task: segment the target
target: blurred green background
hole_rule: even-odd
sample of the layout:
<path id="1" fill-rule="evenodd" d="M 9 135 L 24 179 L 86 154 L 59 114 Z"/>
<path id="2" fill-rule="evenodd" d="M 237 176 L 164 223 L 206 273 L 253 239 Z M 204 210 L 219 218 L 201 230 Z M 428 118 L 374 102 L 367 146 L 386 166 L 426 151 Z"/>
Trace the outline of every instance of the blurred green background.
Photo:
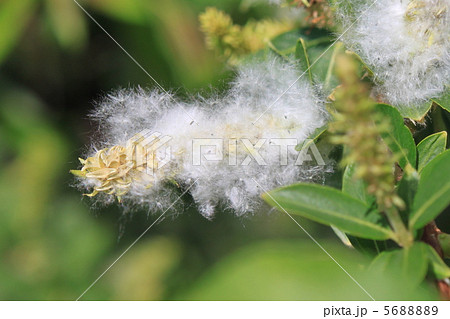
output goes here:
<path id="1" fill-rule="evenodd" d="M 146 74 L 71 0 L 0 0 L 0 300 L 74 300 L 158 217 L 143 211 L 124 215 L 120 207 L 96 208 L 71 185 L 73 181 L 68 169 L 79 167 L 77 159 L 98 129 L 86 117 L 95 101 L 108 92 L 121 87 L 155 87 Z M 211 221 L 204 219 L 191 207 L 177 217 L 167 217 L 155 226 L 95 285 L 83 296 L 82 300 L 251 299 L 368 299 L 367 295 L 287 217 L 280 213 L 267 213 L 240 218 L 224 211 Z M 173 89 L 181 96 L 225 88 L 231 72 L 205 48 L 203 37 L 199 30 L 197 16 L 208 6 L 215 6 L 230 14 L 237 23 L 273 16 L 275 9 L 254 1 L 220 0 L 87 0 L 78 2 L 166 89 Z M 301 220 L 303 225 L 378 298 L 436 298 L 426 286 L 423 291 L 405 293 L 392 289 L 396 281 L 371 275 L 364 270 L 365 259 L 342 245 L 329 228 Z"/>

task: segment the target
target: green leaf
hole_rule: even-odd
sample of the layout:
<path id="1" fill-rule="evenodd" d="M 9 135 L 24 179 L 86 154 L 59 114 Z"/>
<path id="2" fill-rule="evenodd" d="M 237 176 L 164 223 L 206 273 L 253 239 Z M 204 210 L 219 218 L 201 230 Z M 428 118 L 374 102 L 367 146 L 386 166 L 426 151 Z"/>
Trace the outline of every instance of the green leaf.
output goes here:
<path id="1" fill-rule="evenodd" d="M 356 178 L 355 174 L 356 168 L 356 164 L 353 163 L 348 165 L 345 169 L 343 174 L 342 191 L 347 194 L 348 194 L 354 198 L 361 200 L 369 206 L 371 206 L 375 199 L 373 196 L 367 193 L 367 186 L 365 182 L 360 178 Z"/>
<path id="2" fill-rule="evenodd" d="M 334 76 L 333 72 L 335 60 L 336 55 L 341 51 L 343 51 L 343 47 L 342 43 L 336 43 L 333 48 L 330 49 L 331 41 L 327 41 L 313 45 L 307 42 L 307 51 L 311 65 L 311 72 L 313 76 L 313 81 L 324 85 L 324 89 L 326 93 L 330 92 L 332 88 L 336 87 L 339 83 L 338 79 Z"/>
<path id="3" fill-rule="evenodd" d="M 319 29 L 303 28 L 287 32 L 275 38 L 269 43 L 269 47 L 278 54 L 294 58 L 301 63 L 303 72 L 308 73 L 310 81 L 322 83 L 325 90 L 328 91 L 338 85 L 338 81 L 332 72 L 334 67 L 335 59 L 338 52 L 343 51 L 343 47 L 342 43 L 337 43 L 331 48 L 333 38 L 329 32 Z"/>
<path id="4" fill-rule="evenodd" d="M 411 229 L 419 229 L 438 216 L 450 203 L 450 150 L 447 150 L 434 158 L 422 171 L 416 195 L 414 199 L 413 207 L 409 223 Z"/>
<path id="5" fill-rule="evenodd" d="M 408 215 L 412 208 L 415 195 L 416 194 L 419 181 L 419 175 L 417 171 L 411 168 L 404 171 L 403 176 L 398 185 L 397 190 L 398 195 L 402 198 L 406 205 L 406 209 L 401 212 L 402 218 L 406 223 L 409 217 Z"/>
<path id="6" fill-rule="evenodd" d="M 269 47 L 276 52 L 283 55 L 292 57 L 295 55 L 297 40 L 304 30 L 300 29 L 296 30 L 289 31 L 279 35 L 272 39 L 269 43 Z"/>
<path id="7" fill-rule="evenodd" d="M 432 99 L 432 101 L 447 111 L 450 112 L 450 90 L 448 90 L 439 98 Z"/>
<path id="8" fill-rule="evenodd" d="M 442 279 L 449 278 L 450 276 L 450 269 L 441 258 L 437 253 L 431 246 L 425 244 L 423 245 L 427 246 L 428 260 L 430 261 L 431 267 L 437 279 Z"/>
<path id="9" fill-rule="evenodd" d="M 345 232 L 344 232 L 338 228 L 332 225 L 331 226 L 331 227 L 333 231 L 336 235 L 342 242 L 345 245 L 349 247 L 353 247 L 351 242 L 349 238 L 348 237 Z"/>
<path id="10" fill-rule="evenodd" d="M 331 44 L 331 40 L 332 38 L 329 32 L 321 29 L 313 29 L 309 28 L 302 28 L 286 32 L 276 37 L 270 41 L 277 50 L 286 54 L 290 54 L 295 55 L 297 46 L 297 43 L 300 38 L 304 40 L 307 49 L 315 46 L 327 44 Z"/>
<path id="11" fill-rule="evenodd" d="M 133 23 L 142 24 L 146 22 L 146 16 L 149 16 L 149 12 L 151 8 L 151 6 L 145 6 L 145 2 L 139 1 L 108 0 L 90 0 L 87 4 L 92 7 L 104 14 L 108 15 L 113 18 L 122 20 L 129 23 Z M 157 6 L 153 6 L 156 9 Z"/>
<path id="12" fill-rule="evenodd" d="M 332 225 L 349 234 L 365 238 L 374 239 L 386 239 L 392 237 L 392 231 L 383 224 L 382 216 L 376 212 L 370 210 L 369 206 L 362 202 L 334 188 L 312 184 L 304 184 L 300 183 L 274 190 L 264 194 L 263 199 L 271 205 L 289 213 L 302 216 L 326 225 Z"/>
<path id="13" fill-rule="evenodd" d="M 344 47 L 342 42 L 338 42 L 334 44 L 334 45 L 328 65 L 327 72 L 324 80 L 323 81 L 323 90 L 326 92 L 331 92 L 331 90 L 335 88 L 339 84 L 338 80 L 334 74 L 335 64 L 337 55 L 342 52 Z M 322 58 L 320 55 L 317 59 Z"/>
<path id="14" fill-rule="evenodd" d="M 279 50 L 274 46 L 272 42 L 269 41 L 267 45 L 268 48 L 272 53 L 274 53 L 283 59 L 290 61 L 289 56 L 285 53 Z M 268 49 L 263 49 L 263 50 L 267 50 Z"/>
<path id="15" fill-rule="evenodd" d="M 404 284 L 413 287 L 419 285 L 424 279 L 426 275 L 428 267 L 428 248 L 429 246 L 421 242 L 415 242 L 411 247 L 390 251 L 383 252 L 374 259 L 370 267 L 371 270 L 377 270 L 381 272 L 386 271 L 391 272 L 396 275 L 401 277 Z"/>
<path id="16" fill-rule="evenodd" d="M 444 258 L 450 258 L 450 234 L 444 233 L 439 233 L 438 236 L 439 243 L 441 247 L 443 252 Z"/>
<path id="17" fill-rule="evenodd" d="M 421 141 L 417 146 L 418 155 L 417 168 L 420 173 L 426 165 L 434 158 L 438 155 L 445 151 L 447 140 L 447 134 L 446 130 L 441 132 L 430 135 Z"/>
<path id="18" fill-rule="evenodd" d="M 410 131 L 404 124 L 402 116 L 397 109 L 392 106 L 385 104 L 377 104 L 376 108 L 377 112 L 380 116 L 375 119 L 379 125 L 389 125 L 389 129 L 384 131 L 381 135 L 383 139 L 395 155 L 399 156 L 399 164 L 401 168 L 405 169 L 407 164 L 409 164 L 413 167 L 416 167 L 416 148 L 414 140 Z"/>
<path id="19" fill-rule="evenodd" d="M 80 50 L 86 44 L 87 38 L 87 26 L 84 12 L 72 1 L 50 0 L 46 0 L 46 9 L 47 15 L 52 31 L 61 47 L 67 50 L 74 51 Z"/>
<path id="20" fill-rule="evenodd" d="M 450 112 L 450 90 L 448 90 L 439 98 L 435 98 L 422 103 L 417 105 L 400 105 L 397 107 L 401 115 L 405 118 L 409 118 L 416 121 L 423 122 L 427 114 L 430 110 L 434 103 L 438 105 L 444 109 Z"/>
<path id="21" fill-rule="evenodd" d="M 372 257 L 379 255 L 383 251 L 394 248 L 398 247 L 393 241 L 385 240 L 380 241 L 361 238 L 349 235 L 348 238 L 354 248 L 365 255 Z"/>
<path id="22" fill-rule="evenodd" d="M 366 74 L 367 72 L 370 77 L 373 77 L 374 73 L 370 67 L 364 62 L 360 55 L 353 51 L 346 50 L 346 54 L 348 54 L 354 57 L 360 64 L 362 68 L 361 69 L 361 76 L 363 76 L 365 72 Z"/>
<path id="23" fill-rule="evenodd" d="M 297 241 L 293 238 L 289 241 L 271 241 L 257 242 L 246 246 L 226 256 L 207 269 L 185 289 L 178 290 L 172 298 L 179 300 L 330 300 L 370 300 L 369 296 L 339 268 L 336 264 L 313 243 L 306 240 Z M 436 300 L 439 296 L 428 287 L 419 289 L 405 289 L 404 283 L 398 278 L 381 273 L 367 273 L 366 268 L 366 259 L 354 250 L 348 249 L 334 242 L 324 242 L 325 247 L 338 262 L 377 300 Z"/>
<path id="24" fill-rule="evenodd" d="M 324 126 L 317 128 L 304 142 L 297 145 L 296 144 L 295 150 L 300 152 L 302 150 L 309 147 L 312 143 L 316 142 L 323 133 L 328 129 L 328 125 L 324 125 Z"/>
<path id="25" fill-rule="evenodd" d="M 313 84 L 313 80 L 311 71 L 310 67 L 310 63 L 306 47 L 306 43 L 304 39 L 300 38 L 297 42 L 295 53 L 295 57 L 299 60 L 302 67 L 303 68 L 307 70 L 309 78 L 310 83 Z"/>
<path id="26" fill-rule="evenodd" d="M 0 4 L 0 63 L 9 54 L 19 40 L 22 33 L 29 20 L 30 17 L 35 7 L 36 1 L 34 0 L 2 0 Z"/>
<path id="27" fill-rule="evenodd" d="M 412 106 L 398 106 L 398 109 L 401 115 L 405 118 L 409 118 L 416 121 L 420 122 L 424 122 L 423 121 L 426 115 L 430 110 L 433 104 L 430 100 L 421 104 Z"/>

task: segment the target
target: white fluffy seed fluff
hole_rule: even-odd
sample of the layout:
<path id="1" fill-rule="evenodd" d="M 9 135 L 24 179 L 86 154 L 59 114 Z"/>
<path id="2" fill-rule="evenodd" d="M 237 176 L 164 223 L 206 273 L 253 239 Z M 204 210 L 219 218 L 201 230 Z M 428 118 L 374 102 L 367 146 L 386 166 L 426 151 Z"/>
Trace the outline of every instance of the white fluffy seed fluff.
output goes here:
<path id="1" fill-rule="evenodd" d="M 343 37 L 344 42 L 352 49 L 357 52 L 374 72 L 377 84 L 376 93 L 385 101 L 400 107 L 414 107 L 433 97 L 439 97 L 448 87 L 450 80 L 450 0 L 378 0 L 373 5 L 373 1 L 355 1 L 350 4 L 345 0 L 338 4 L 338 13 L 345 29 L 349 28 Z M 360 17 L 354 25 L 349 25 Z"/>
<path id="2" fill-rule="evenodd" d="M 161 209 L 167 208 L 181 192 L 170 191 L 180 186 L 185 189 L 192 185 L 189 191 L 204 217 L 211 217 L 219 206 L 231 210 L 238 215 L 255 212 L 261 204 L 260 196 L 263 191 L 259 186 L 266 190 L 300 181 L 310 180 L 318 176 L 324 169 L 313 160 L 302 165 L 295 165 L 299 153 L 294 149 L 295 143 L 290 142 L 285 160 L 280 146 L 276 145 L 280 139 L 292 139 L 301 144 L 314 130 L 327 122 L 327 114 L 320 99 L 305 78 L 296 81 L 300 74 L 297 66 L 273 57 L 267 61 L 249 64 L 239 69 L 237 76 L 226 95 L 212 98 L 199 97 L 187 102 L 176 101 L 174 96 L 156 91 L 137 90 L 122 90 L 111 95 L 98 105 L 92 117 L 98 121 L 103 140 L 88 156 L 94 156 L 97 150 L 119 145 L 125 146 L 130 138 L 144 130 L 161 133 L 172 138 L 165 146 L 170 147 L 171 161 L 159 169 L 157 174 L 151 178 L 151 184 L 147 178 L 133 179 L 128 189 L 121 197 L 123 203 L 138 204 Z M 100 184 L 95 176 L 81 179 L 82 186 L 89 189 Z M 197 151 L 192 141 L 201 141 L 201 165 L 194 161 Z M 243 144 L 247 138 L 253 146 L 260 140 L 261 148 L 255 152 Z M 207 160 L 208 156 L 222 155 L 222 160 Z M 255 156 L 259 154 L 265 163 L 257 163 Z M 113 195 L 101 195 L 105 199 L 110 201 Z M 166 154 L 158 150 L 158 160 Z"/>

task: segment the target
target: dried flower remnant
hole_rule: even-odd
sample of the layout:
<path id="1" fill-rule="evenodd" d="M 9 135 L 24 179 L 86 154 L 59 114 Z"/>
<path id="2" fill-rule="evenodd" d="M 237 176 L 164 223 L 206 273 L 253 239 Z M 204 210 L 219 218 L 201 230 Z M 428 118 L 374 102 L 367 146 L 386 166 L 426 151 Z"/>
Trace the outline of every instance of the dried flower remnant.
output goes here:
<path id="1" fill-rule="evenodd" d="M 77 176 L 98 181 L 98 185 L 94 186 L 94 189 L 92 193 L 86 195 L 91 197 L 96 195 L 100 192 L 105 192 L 111 195 L 115 195 L 119 197 L 127 192 L 131 184 L 132 178 L 129 173 L 135 164 L 127 158 L 125 147 L 120 146 L 115 146 L 109 149 L 103 149 L 99 151 L 93 156 L 86 159 L 79 159 L 83 166 L 81 170 L 71 170 L 71 173 Z"/>
<path id="2" fill-rule="evenodd" d="M 162 171 L 157 169 L 158 163 L 155 151 L 152 147 L 144 146 L 138 142 L 142 139 L 140 134 L 138 134 L 130 140 L 125 147 L 118 145 L 108 148 L 102 149 L 86 159 L 79 159 L 82 166 L 81 170 L 70 170 L 71 173 L 86 180 L 91 181 L 93 189 L 92 193 L 84 195 L 91 197 L 103 192 L 109 195 L 115 195 L 121 202 L 121 196 L 125 195 L 130 190 L 132 183 L 138 181 L 148 188 L 152 186 L 155 181 L 159 176 L 154 173 Z"/>

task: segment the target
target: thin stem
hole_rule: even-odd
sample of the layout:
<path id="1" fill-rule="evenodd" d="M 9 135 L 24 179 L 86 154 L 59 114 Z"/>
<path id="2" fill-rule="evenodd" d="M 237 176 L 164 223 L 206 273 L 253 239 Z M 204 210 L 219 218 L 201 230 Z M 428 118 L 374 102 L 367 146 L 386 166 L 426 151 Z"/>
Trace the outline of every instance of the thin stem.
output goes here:
<path id="1" fill-rule="evenodd" d="M 396 207 L 393 206 L 385 210 L 385 213 L 390 224 L 393 229 L 396 236 L 395 239 L 398 244 L 403 247 L 406 248 L 413 244 L 413 237 L 410 231 L 406 227 L 402 220 L 398 211 Z"/>

